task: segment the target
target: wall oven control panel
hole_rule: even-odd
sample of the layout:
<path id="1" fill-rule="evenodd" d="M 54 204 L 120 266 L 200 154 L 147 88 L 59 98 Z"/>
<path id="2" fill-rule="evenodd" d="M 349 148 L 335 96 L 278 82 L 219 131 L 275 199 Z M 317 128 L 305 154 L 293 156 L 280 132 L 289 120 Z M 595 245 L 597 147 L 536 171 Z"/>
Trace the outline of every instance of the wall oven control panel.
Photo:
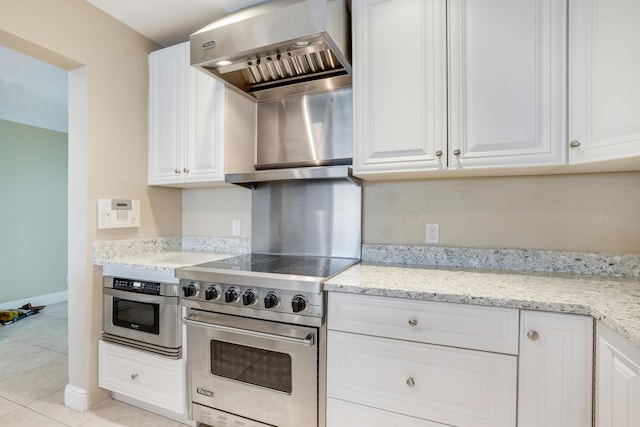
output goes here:
<path id="1" fill-rule="evenodd" d="M 156 282 L 149 282 L 129 279 L 121 278 L 113 278 L 113 289 L 124 290 L 124 291 L 141 293 L 145 294 L 156 295 L 160 295 L 161 284 Z"/>

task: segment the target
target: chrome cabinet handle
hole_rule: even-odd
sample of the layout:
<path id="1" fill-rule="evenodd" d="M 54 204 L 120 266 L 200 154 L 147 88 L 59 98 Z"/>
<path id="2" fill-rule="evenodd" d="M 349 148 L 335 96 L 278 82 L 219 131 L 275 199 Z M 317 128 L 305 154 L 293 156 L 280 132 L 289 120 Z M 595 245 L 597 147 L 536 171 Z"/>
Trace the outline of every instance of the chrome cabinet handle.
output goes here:
<path id="1" fill-rule="evenodd" d="M 180 170 L 176 168 L 174 171 L 176 174 L 180 174 Z"/>
<path id="2" fill-rule="evenodd" d="M 459 156 L 461 154 L 461 150 L 459 149 L 455 149 L 453 152 L 454 155 Z"/>
<path id="3" fill-rule="evenodd" d="M 411 377 L 406 380 L 406 382 L 407 386 L 412 387 L 416 386 L 415 385 L 415 381 L 413 377 Z"/>
<path id="4" fill-rule="evenodd" d="M 531 330 L 527 332 L 527 339 L 528 337 L 531 341 L 535 341 L 539 339 L 539 335 L 537 331 L 533 330 Z"/>
<path id="5" fill-rule="evenodd" d="M 408 320 L 408 322 L 409 326 L 413 327 L 417 326 L 418 322 L 419 321 L 415 318 L 412 318 Z"/>
<path id="6" fill-rule="evenodd" d="M 435 152 L 435 156 L 440 157 L 443 155 L 443 151 L 442 150 L 438 150 Z"/>
<path id="7" fill-rule="evenodd" d="M 309 333 L 304 339 L 281 335 L 276 335 L 268 333 L 250 330 L 241 329 L 223 325 L 215 324 L 193 320 L 187 318 L 183 318 L 183 322 L 187 325 L 233 333 L 251 337 L 271 339 L 269 340 L 299 344 L 309 348 L 315 345 L 315 334 Z"/>
<path id="8" fill-rule="evenodd" d="M 131 380 L 135 380 L 140 376 L 136 373 L 130 375 L 131 379 Z"/>
<path id="9" fill-rule="evenodd" d="M 572 148 L 576 148 L 580 146 L 580 142 L 576 140 L 572 140 L 574 141 L 570 141 L 569 146 Z"/>
<path id="10" fill-rule="evenodd" d="M 185 173 L 189 173 L 189 169 L 188 168 L 184 168 L 183 171 Z"/>

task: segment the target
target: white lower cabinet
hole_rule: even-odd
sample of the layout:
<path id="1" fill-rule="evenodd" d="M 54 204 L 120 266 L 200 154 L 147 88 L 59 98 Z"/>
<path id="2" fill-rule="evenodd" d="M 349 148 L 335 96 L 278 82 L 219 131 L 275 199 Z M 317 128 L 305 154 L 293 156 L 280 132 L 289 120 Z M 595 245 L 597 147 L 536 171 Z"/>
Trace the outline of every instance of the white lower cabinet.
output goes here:
<path id="1" fill-rule="evenodd" d="M 444 303 L 436 303 L 380 297 L 330 293 L 328 313 L 327 365 L 328 427 L 386 425 L 431 426 L 439 425 L 481 427 L 516 426 L 518 310 Z M 487 337 L 484 342 L 476 336 Z M 368 422 L 372 417 L 378 424 Z"/>
<path id="2" fill-rule="evenodd" d="M 327 427 L 430 426 L 479 427 L 591 427 L 592 417 L 593 319 L 589 316 L 372 296 L 330 292 L 327 325 Z M 600 405 L 615 407 L 630 418 L 612 418 L 614 422 L 600 426 L 623 427 L 640 426 L 640 404 L 623 410 L 625 402 L 637 402 L 640 397 L 640 350 L 635 365 L 630 364 L 615 374 Z M 599 364 L 616 357 L 603 358 L 602 352 L 616 353 L 602 346 Z M 610 362 L 615 366 L 623 366 L 618 362 Z M 626 384 L 622 378 L 630 378 Z"/>
<path id="3" fill-rule="evenodd" d="M 175 360 L 100 340 L 99 345 L 99 386 L 106 389 L 174 413 L 179 416 L 186 413 L 185 363 L 183 359 Z"/>
<path id="4" fill-rule="evenodd" d="M 447 427 L 446 425 L 382 410 L 352 403 L 337 399 L 331 398 L 327 398 L 327 427 Z"/>
<path id="5" fill-rule="evenodd" d="M 635 346 L 601 323 L 597 323 L 597 337 L 596 404 L 596 427 L 635 427 L 640 426 L 640 348 Z"/>
<path id="6" fill-rule="evenodd" d="M 329 330 L 328 339 L 327 393 L 330 397 L 449 425 L 483 427 L 496 426 L 511 426 L 515 425 L 517 356 L 462 349 L 360 335 Z"/>
<path id="7" fill-rule="evenodd" d="M 518 427 L 592 427 L 592 389 L 593 319 L 588 316 L 522 310 L 521 315 L 520 352 L 519 356 Z"/>

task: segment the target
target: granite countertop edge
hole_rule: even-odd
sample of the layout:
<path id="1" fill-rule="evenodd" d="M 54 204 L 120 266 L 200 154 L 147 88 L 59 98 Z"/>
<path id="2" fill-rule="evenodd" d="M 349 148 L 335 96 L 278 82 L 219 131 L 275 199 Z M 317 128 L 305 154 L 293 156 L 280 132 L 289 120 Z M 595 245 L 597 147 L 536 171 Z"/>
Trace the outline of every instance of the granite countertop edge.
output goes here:
<path id="1" fill-rule="evenodd" d="M 106 259 L 94 258 L 93 263 L 96 266 L 100 266 L 110 268 L 128 268 L 149 271 L 157 271 L 172 272 L 177 268 L 199 264 L 223 259 L 238 255 L 235 253 L 186 251 L 164 251 L 160 252 L 125 256 L 120 256 Z"/>
<path id="2" fill-rule="evenodd" d="M 466 304 L 584 315 L 588 315 L 612 329 L 640 348 L 640 281 L 597 276 L 554 274 L 540 274 L 525 272 L 502 272 L 475 270 L 426 268 L 419 266 L 404 265 L 400 266 L 362 263 L 354 266 L 333 277 L 323 284 L 325 291 L 439 302 Z"/>

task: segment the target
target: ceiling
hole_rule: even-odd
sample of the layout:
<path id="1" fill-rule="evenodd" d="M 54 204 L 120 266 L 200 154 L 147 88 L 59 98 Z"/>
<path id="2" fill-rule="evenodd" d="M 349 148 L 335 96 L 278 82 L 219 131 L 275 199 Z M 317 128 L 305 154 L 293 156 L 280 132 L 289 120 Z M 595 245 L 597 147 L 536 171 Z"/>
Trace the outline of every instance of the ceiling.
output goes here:
<path id="1" fill-rule="evenodd" d="M 163 47 L 187 41 L 192 33 L 214 21 L 230 13 L 249 6 L 265 2 L 265 0 L 85 0 Z"/>
<path id="2" fill-rule="evenodd" d="M 67 83 L 67 71 L 55 67 L 0 45 L 0 119 L 66 132 L 68 116 Z M 85 0 L 163 47 L 186 41 L 192 33 L 210 23 L 230 13 L 249 6 L 265 2 L 265 0 Z"/>

